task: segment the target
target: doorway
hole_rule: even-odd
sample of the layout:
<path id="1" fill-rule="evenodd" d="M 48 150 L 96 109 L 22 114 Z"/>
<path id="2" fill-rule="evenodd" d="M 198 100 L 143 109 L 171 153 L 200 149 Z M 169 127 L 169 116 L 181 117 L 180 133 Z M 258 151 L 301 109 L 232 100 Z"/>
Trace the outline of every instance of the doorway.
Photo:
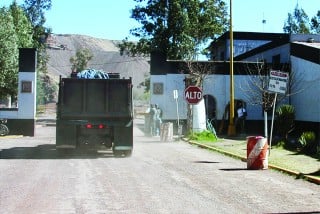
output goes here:
<path id="1" fill-rule="evenodd" d="M 203 96 L 205 103 L 206 117 L 206 121 L 210 121 L 210 122 L 215 129 L 217 128 L 216 106 L 216 100 L 212 95 L 208 95 L 208 94 Z"/>

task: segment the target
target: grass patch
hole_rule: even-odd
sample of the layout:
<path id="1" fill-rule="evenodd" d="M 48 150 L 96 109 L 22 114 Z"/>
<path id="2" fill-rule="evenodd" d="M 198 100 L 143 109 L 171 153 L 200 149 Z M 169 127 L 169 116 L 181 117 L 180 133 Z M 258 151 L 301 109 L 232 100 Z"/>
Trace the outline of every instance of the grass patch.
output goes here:
<path id="1" fill-rule="evenodd" d="M 202 142 L 216 142 L 218 140 L 214 134 L 207 130 L 204 130 L 206 131 L 191 133 L 193 134 L 189 135 L 189 139 L 192 140 Z"/>
<path id="2" fill-rule="evenodd" d="M 268 156 L 268 163 L 276 166 L 309 175 L 312 175 L 320 178 L 319 173 L 319 160 L 320 159 L 301 154 L 296 151 L 292 151 L 285 149 L 283 145 L 280 144 L 276 146 L 272 146 L 271 152 Z M 234 154 L 238 155 L 245 158 L 247 157 L 247 144 L 246 140 L 231 140 L 219 139 L 215 141 L 211 141 L 201 142 L 209 146 Z"/>

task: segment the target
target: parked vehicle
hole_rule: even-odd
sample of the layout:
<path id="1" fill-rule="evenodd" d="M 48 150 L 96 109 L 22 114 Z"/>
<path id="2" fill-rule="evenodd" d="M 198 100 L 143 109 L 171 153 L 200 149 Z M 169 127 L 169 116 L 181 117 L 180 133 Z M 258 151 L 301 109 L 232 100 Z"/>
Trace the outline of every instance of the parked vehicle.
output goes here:
<path id="1" fill-rule="evenodd" d="M 56 147 L 58 151 L 65 151 L 66 149 L 81 150 L 90 150 L 111 149 L 116 157 L 121 155 L 130 156 L 133 148 L 133 118 L 132 95 L 132 79 L 120 79 L 120 74 L 107 74 L 107 79 L 95 79 L 96 77 L 92 76 L 88 79 L 77 76 L 73 78 L 60 78 L 58 99 L 57 108 L 56 137 Z"/>

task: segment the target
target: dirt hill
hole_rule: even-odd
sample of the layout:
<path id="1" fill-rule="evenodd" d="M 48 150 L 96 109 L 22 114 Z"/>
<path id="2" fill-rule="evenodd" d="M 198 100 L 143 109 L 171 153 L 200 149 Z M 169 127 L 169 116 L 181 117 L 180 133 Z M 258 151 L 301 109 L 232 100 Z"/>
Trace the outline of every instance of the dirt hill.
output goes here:
<path id="1" fill-rule="evenodd" d="M 111 72 L 120 73 L 120 77 L 132 77 L 135 91 L 141 92 L 144 90 L 138 86 L 147 77 L 149 77 L 150 66 L 147 58 L 120 56 L 119 51 L 116 45 L 119 41 L 95 38 L 83 35 L 63 34 L 54 34 L 48 40 L 48 53 L 50 58 L 48 64 L 48 73 L 57 83 L 60 75 L 63 77 L 70 76 L 71 68 L 70 58 L 75 55 L 76 51 L 81 48 L 90 49 L 94 56 L 92 60 L 88 63 L 88 68 L 103 70 L 107 72 Z"/>

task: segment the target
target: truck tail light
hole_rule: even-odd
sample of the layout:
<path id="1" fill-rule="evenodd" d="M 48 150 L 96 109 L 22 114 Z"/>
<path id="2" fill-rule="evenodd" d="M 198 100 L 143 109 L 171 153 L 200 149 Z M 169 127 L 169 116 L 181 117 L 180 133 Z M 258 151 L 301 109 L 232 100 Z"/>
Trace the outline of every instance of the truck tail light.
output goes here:
<path id="1" fill-rule="evenodd" d="M 101 129 L 105 128 L 106 127 L 102 124 L 99 124 L 98 128 Z"/>
<path id="2" fill-rule="evenodd" d="M 86 124 L 86 128 L 89 129 L 93 128 L 92 124 Z"/>

